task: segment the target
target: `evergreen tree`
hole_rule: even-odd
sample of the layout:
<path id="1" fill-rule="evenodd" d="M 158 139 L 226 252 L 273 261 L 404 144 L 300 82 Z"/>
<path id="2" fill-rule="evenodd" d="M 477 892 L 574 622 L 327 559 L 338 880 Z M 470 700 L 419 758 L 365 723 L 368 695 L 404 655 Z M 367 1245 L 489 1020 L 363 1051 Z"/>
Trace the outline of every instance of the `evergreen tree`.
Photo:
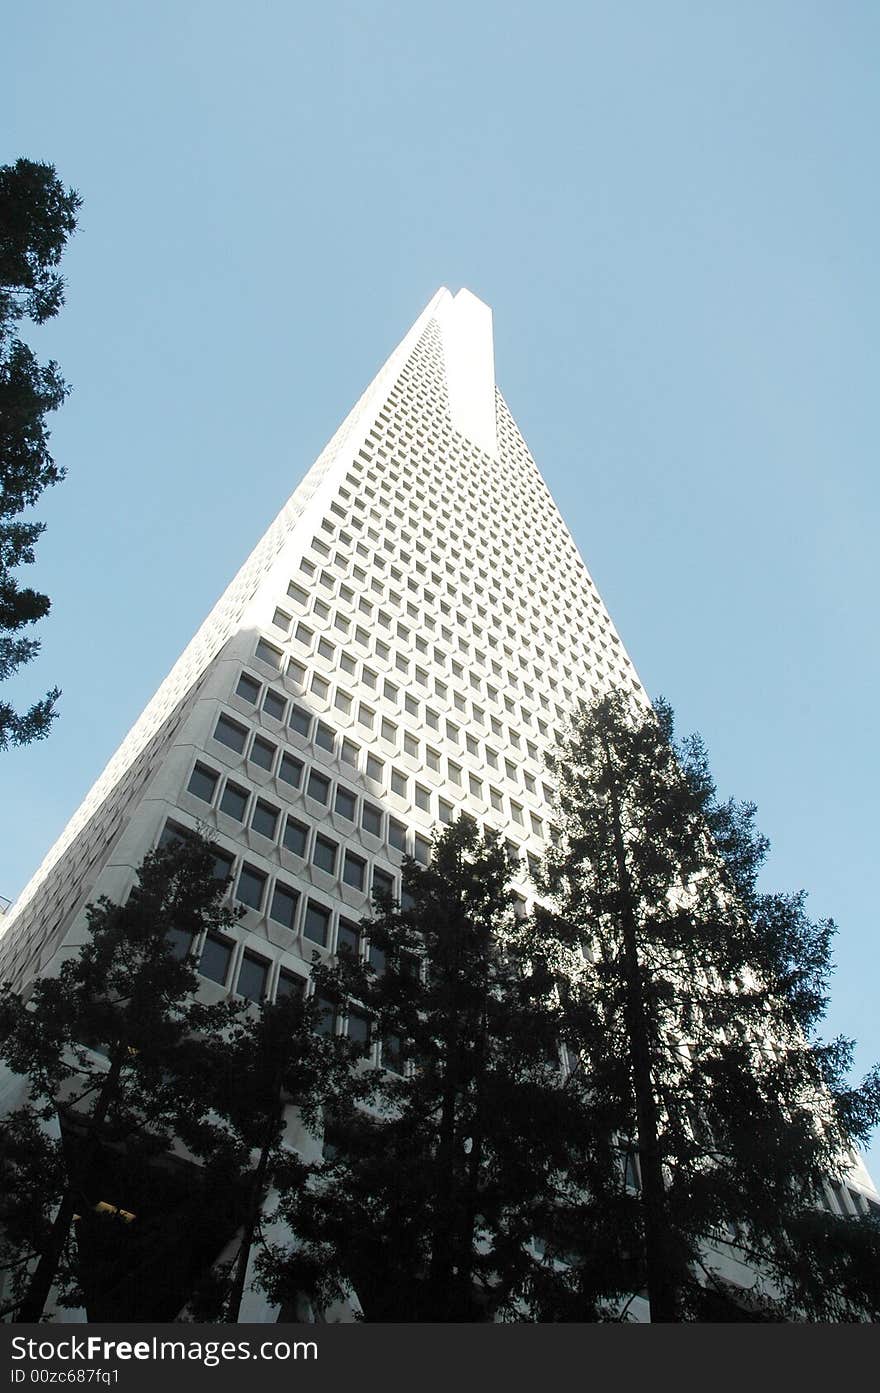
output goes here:
<path id="1" fill-rule="evenodd" d="M 119 1241 L 123 1224 L 136 1248 L 146 1226 L 132 1224 L 136 1203 L 151 1186 L 174 1190 L 168 1176 L 168 1159 L 175 1152 L 215 1159 L 229 1147 L 224 1134 L 210 1122 L 204 1081 L 217 1066 L 217 1048 L 231 1016 L 224 1006 L 209 1008 L 192 999 L 199 980 L 185 952 L 203 930 L 228 928 L 234 917 L 223 905 L 224 883 L 216 878 L 214 852 L 208 840 L 193 836 L 147 855 L 126 904 L 117 906 L 104 897 L 87 907 L 88 939 L 78 952 L 63 962 L 56 976 L 40 978 L 25 1002 L 6 986 L 0 996 L 0 1057 L 29 1083 L 29 1103 L 5 1119 L 0 1158 L 12 1202 L 7 1205 L 4 1244 L 17 1320 L 38 1321 L 54 1284 L 67 1304 L 88 1303 L 87 1277 L 75 1251 L 90 1251 L 99 1267 L 113 1268 L 113 1233 Z M 59 1118 L 62 1140 L 53 1140 L 46 1127 Z M 167 1199 L 153 1210 L 167 1212 Z"/>
<path id="2" fill-rule="evenodd" d="M 264 1281 L 279 1301 L 305 1290 L 323 1307 L 353 1286 L 369 1321 L 421 1321 L 556 1318 L 571 1299 L 556 1253 L 568 1244 L 555 1217 L 573 1197 L 572 1165 L 589 1166 L 594 1137 L 585 1131 L 584 1084 L 574 1077 L 565 1085 L 559 1049 L 561 1009 L 556 982 L 570 952 L 564 937 L 540 936 L 518 910 L 505 851 L 495 836 L 480 834 L 471 820 L 463 818 L 436 838 L 430 866 L 405 862 L 403 904 L 380 898 L 374 918 L 364 921 L 361 949 L 342 954 L 334 968 L 314 968 L 319 1003 L 329 1022 L 341 1013 L 349 1039 L 360 1044 L 362 1093 L 338 1101 L 326 1133 L 324 1163 L 307 1184 L 284 1194 L 281 1209 L 298 1240 L 295 1249 L 270 1249 L 262 1265 Z M 581 1284 L 579 1319 L 591 1294 Z M 546 1253 L 535 1240 L 553 1228 Z M 366 1063 L 375 1046 L 380 1052 L 378 1069 Z"/>
<path id="3" fill-rule="evenodd" d="M 654 1322 L 705 1318 L 729 1290 L 718 1274 L 712 1247 L 764 1274 L 750 1298 L 779 1318 L 858 1319 L 877 1312 L 877 1282 L 869 1279 L 870 1255 L 880 1256 L 880 1236 L 870 1220 L 851 1224 L 816 1211 L 823 1177 L 844 1174 L 850 1145 L 865 1136 L 880 1112 L 880 1082 L 876 1072 L 857 1090 L 846 1087 L 847 1042 L 820 1045 L 813 1033 L 826 1008 L 832 923 L 810 923 L 801 896 L 763 896 L 757 890 L 757 874 L 768 844 L 753 831 L 754 807 L 719 803 L 700 741 L 675 745 L 669 708 L 646 712 L 614 694 L 584 708 L 558 758 L 560 838 L 546 858 L 542 887 L 560 917 L 579 934 L 592 964 L 568 990 L 568 1038 L 590 1083 L 596 1116 L 616 1140 L 638 1203 L 640 1232 L 634 1236 Z M 827 1240 L 836 1256 L 810 1264 Z M 590 1203 L 602 1208 L 602 1190 L 591 1184 Z"/>
<path id="4" fill-rule="evenodd" d="M 24 318 L 39 324 L 57 314 L 64 300 L 64 283 L 57 271 L 67 240 L 74 230 L 81 200 L 73 189 L 65 190 L 52 166 L 19 158 L 14 165 L 0 166 L 0 682 L 37 654 L 40 640 L 21 637 L 20 631 L 45 616 L 50 606 L 49 597 L 19 583 L 13 571 L 34 561 L 34 547 L 46 524 L 18 520 L 21 513 L 36 503 L 43 490 L 65 476 L 49 452 L 45 417 L 60 406 L 69 390 L 54 361 L 41 366 L 30 347 L 19 337 L 18 326 Z M 54 689 L 24 713 L 17 713 L 9 702 L 0 701 L 0 749 L 45 736 L 53 719 L 58 690 Z"/>
<path id="5" fill-rule="evenodd" d="M 275 1216 L 272 1196 L 277 1192 L 295 1192 L 305 1185 L 313 1168 L 300 1154 L 304 1136 L 319 1136 L 326 1110 L 341 1091 L 350 1096 L 350 1053 L 344 1041 L 335 1041 L 314 1030 L 319 1013 L 315 1004 L 297 992 L 249 1009 L 224 1035 L 223 1046 L 209 1084 L 213 1109 L 224 1121 L 241 1160 L 233 1183 L 242 1224 L 233 1262 L 212 1274 L 213 1307 L 202 1297 L 201 1312 L 237 1323 L 253 1251 L 261 1252 Z"/>

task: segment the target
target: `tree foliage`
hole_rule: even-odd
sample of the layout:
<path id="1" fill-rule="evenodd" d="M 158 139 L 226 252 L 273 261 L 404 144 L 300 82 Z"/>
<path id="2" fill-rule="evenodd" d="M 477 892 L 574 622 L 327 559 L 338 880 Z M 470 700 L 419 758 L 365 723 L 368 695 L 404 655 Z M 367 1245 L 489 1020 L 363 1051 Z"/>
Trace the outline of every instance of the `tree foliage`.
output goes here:
<path id="1" fill-rule="evenodd" d="M 315 1167 L 302 1157 L 303 1139 L 321 1136 L 326 1109 L 333 1107 L 338 1096 L 352 1096 L 349 1068 L 351 1055 L 346 1043 L 315 1031 L 320 1013 L 314 1002 L 295 992 L 274 1001 L 250 1006 L 224 1031 L 214 1070 L 204 1082 L 215 1114 L 222 1120 L 229 1141 L 240 1161 L 230 1177 L 240 1199 L 240 1225 L 231 1262 L 217 1266 L 198 1294 L 197 1307 L 202 1317 L 236 1323 L 255 1254 L 260 1259 L 275 1217 L 275 1194 L 295 1192 L 306 1184 Z"/>
<path id="2" fill-rule="evenodd" d="M 118 905 L 103 897 L 88 907 L 88 941 L 51 976 L 39 979 L 26 1002 L 5 987 L 0 998 L 0 1058 L 28 1083 L 28 1103 L 5 1120 L 0 1156 L 8 1197 L 2 1258 L 11 1276 L 12 1306 L 20 1320 L 38 1320 L 54 1285 L 67 1305 L 89 1304 L 88 1265 L 79 1260 L 89 1250 L 97 1266 L 110 1270 L 122 1244 L 154 1256 L 161 1243 L 134 1220 L 151 1186 L 164 1190 L 164 1200 L 153 1211 L 166 1214 L 174 1184 L 168 1179 L 172 1158 L 180 1171 L 185 1156 L 214 1160 L 230 1149 L 226 1134 L 211 1121 L 205 1080 L 215 1068 L 228 1013 L 224 1007 L 207 1008 L 192 997 L 199 979 L 182 950 L 203 930 L 228 928 L 234 916 L 222 903 L 224 884 L 215 877 L 212 845 L 201 838 L 189 838 L 147 855 L 126 904 Z"/>
<path id="3" fill-rule="evenodd" d="M 739 1301 L 791 1318 L 850 1319 L 877 1313 L 877 1283 L 868 1279 L 867 1253 L 880 1254 L 877 1229 L 816 1212 L 824 1178 L 846 1172 L 849 1147 L 877 1123 L 880 1087 L 876 1071 L 859 1089 L 847 1086 L 848 1043 L 820 1043 L 814 1032 L 827 1007 L 833 923 L 809 921 L 803 895 L 763 895 L 756 884 L 767 842 L 754 832 L 754 807 L 719 802 L 700 740 L 675 743 L 668 707 L 647 713 L 611 695 L 584 709 L 557 761 L 562 837 L 547 857 L 542 887 L 560 917 L 579 933 L 593 965 L 570 984 L 567 1031 L 591 1085 L 596 1112 L 631 1158 L 639 1202 L 639 1244 L 653 1320 L 702 1319 L 709 1293 L 728 1293 L 730 1273 L 763 1275 Z M 836 1261 L 803 1262 L 807 1248 L 815 1258 L 826 1239 Z"/>
<path id="4" fill-rule="evenodd" d="M 571 1243 L 564 1210 L 575 1202 L 574 1178 L 597 1162 L 593 1134 L 586 1129 L 583 1081 L 564 1086 L 559 1045 L 561 1010 L 556 980 L 569 950 L 563 940 L 535 932 L 535 924 L 518 912 L 507 856 L 499 841 L 464 818 L 437 837 L 430 866 L 405 863 L 403 904 L 381 899 L 373 918 L 364 922 L 365 952 L 341 955 L 336 967 L 313 969 L 324 1010 L 343 1013 L 366 1055 L 378 1044 L 380 1067 L 361 1064 L 360 1093 L 338 1101 L 327 1134 L 326 1160 L 307 1185 L 285 1194 L 281 1206 L 298 1246 L 270 1252 L 263 1264 L 264 1279 L 279 1301 L 305 1289 L 322 1306 L 354 1287 L 368 1320 L 419 1321 L 556 1318 L 577 1303 L 579 1320 L 593 1310 L 594 1291 L 582 1284 L 574 1293 L 557 1254 Z M 599 1237 L 599 1225 L 589 1236 L 608 1262 L 604 1281 L 626 1283 L 616 1251 Z"/>
<path id="5" fill-rule="evenodd" d="M 22 159 L 0 168 L 0 681 L 5 681 L 39 652 L 39 640 L 23 636 L 21 632 L 49 613 L 50 597 L 20 583 L 14 571 L 33 562 L 35 546 L 46 525 L 38 521 L 21 521 L 19 515 L 36 503 L 43 490 L 63 478 L 64 472 L 51 457 L 46 416 L 60 406 L 69 391 L 54 360 L 42 366 L 18 330 L 23 319 L 38 325 L 57 314 L 64 301 L 64 282 L 57 269 L 69 236 L 73 233 L 81 201 L 74 189 L 65 190 L 53 166 Z M 47 735 L 59 692 L 55 688 L 26 711 L 18 713 L 8 701 L 0 701 L 0 749 Z"/>

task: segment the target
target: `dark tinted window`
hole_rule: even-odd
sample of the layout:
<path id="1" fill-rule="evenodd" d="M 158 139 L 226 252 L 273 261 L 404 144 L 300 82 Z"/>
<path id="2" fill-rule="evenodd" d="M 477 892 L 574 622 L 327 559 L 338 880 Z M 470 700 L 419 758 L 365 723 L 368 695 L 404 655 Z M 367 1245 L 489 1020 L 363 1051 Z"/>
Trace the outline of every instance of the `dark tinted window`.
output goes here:
<path id="1" fill-rule="evenodd" d="M 252 828 L 257 832 L 270 839 L 274 839 L 278 822 L 279 810 L 262 800 L 258 800 L 251 821 Z"/>
<path id="2" fill-rule="evenodd" d="M 321 869 L 331 874 L 335 872 L 337 849 L 337 845 L 321 835 L 317 835 L 313 855 L 313 863 Z"/>
<path id="3" fill-rule="evenodd" d="M 322 722 L 318 722 L 315 735 L 315 743 L 320 747 L 332 753 L 334 746 L 334 734 L 333 730 Z"/>
<path id="4" fill-rule="evenodd" d="M 291 709 L 289 720 L 290 727 L 297 733 L 303 736 L 307 736 L 311 722 L 311 718 L 307 712 L 301 708 L 294 705 Z"/>
<path id="5" fill-rule="evenodd" d="M 255 955 L 245 952 L 239 973 L 237 990 L 240 995 L 256 1001 L 262 1000 L 266 993 L 268 973 L 268 963 Z"/>
<path id="6" fill-rule="evenodd" d="M 311 797 L 322 804 L 326 805 L 329 799 L 330 781 L 322 775 L 312 770 L 309 777 L 307 793 Z"/>
<path id="7" fill-rule="evenodd" d="M 243 751 L 247 736 L 247 729 L 223 714 L 218 719 L 213 737 L 239 754 Z"/>
<path id="8" fill-rule="evenodd" d="M 294 787 L 299 788 L 304 767 L 301 761 L 284 752 L 281 759 L 278 771 L 278 778 L 288 783 Z"/>
<path id="9" fill-rule="evenodd" d="M 299 895 L 298 892 L 279 883 L 276 883 L 272 899 L 270 914 L 271 918 L 289 929 L 293 929 Z"/>
<path id="10" fill-rule="evenodd" d="M 238 821 L 243 821 L 249 797 L 248 792 L 233 783 L 227 782 L 219 805 L 221 811 Z"/>
<path id="11" fill-rule="evenodd" d="M 263 705 L 263 710 L 272 717 L 280 721 L 283 720 L 287 703 L 286 699 L 272 689 L 268 689 L 264 698 Z"/>
<path id="12" fill-rule="evenodd" d="M 249 865 L 245 864 L 240 872 L 236 896 L 238 900 L 250 907 L 259 910 L 261 906 L 266 882 L 266 876 Z"/>
<path id="13" fill-rule="evenodd" d="M 232 953 L 232 949 L 230 944 L 209 934 L 206 940 L 199 964 L 198 971 L 202 975 L 221 984 L 225 984 Z"/>
<path id="14" fill-rule="evenodd" d="M 330 918 L 330 911 L 310 900 L 307 906 L 303 929 L 304 936 L 322 946 L 326 946 L 328 938 Z"/>
<path id="15" fill-rule="evenodd" d="M 345 883 L 360 890 L 364 889 L 366 865 L 365 861 L 346 849 L 344 860 L 343 873 L 343 879 Z"/>
<path id="16" fill-rule="evenodd" d="M 255 704 L 259 696 L 262 685 L 247 673 L 242 673 L 240 677 L 236 690 L 237 695 L 249 702 Z"/>
<path id="17" fill-rule="evenodd" d="M 285 827 L 283 840 L 285 848 L 299 856 L 304 856 L 308 837 L 308 827 L 292 818 L 288 818 Z"/>
<path id="18" fill-rule="evenodd" d="M 252 762 L 268 770 L 272 767 L 276 750 L 276 746 L 259 736 L 255 736 L 250 756 Z"/>
<path id="19" fill-rule="evenodd" d="M 218 774 L 206 766 L 200 764 L 196 764 L 189 780 L 188 789 L 193 795 L 209 803 L 212 801 L 218 780 Z"/>

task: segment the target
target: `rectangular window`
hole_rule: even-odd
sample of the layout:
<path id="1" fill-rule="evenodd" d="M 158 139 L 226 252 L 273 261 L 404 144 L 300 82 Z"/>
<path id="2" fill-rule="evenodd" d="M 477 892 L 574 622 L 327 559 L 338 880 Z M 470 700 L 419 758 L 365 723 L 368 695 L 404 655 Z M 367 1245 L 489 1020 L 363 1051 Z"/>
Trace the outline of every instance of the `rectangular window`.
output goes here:
<path id="1" fill-rule="evenodd" d="M 271 770 L 276 752 L 276 746 L 257 734 L 254 738 L 249 758 L 252 762 L 267 770 Z"/>
<path id="2" fill-rule="evenodd" d="M 415 786 L 415 802 L 417 807 L 424 811 L 430 811 L 430 790 L 416 783 Z"/>
<path id="3" fill-rule="evenodd" d="M 279 973 L 278 982 L 276 990 L 276 1000 L 281 1000 L 287 997 L 292 997 L 304 998 L 307 984 L 305 979 L 297 974 L 282 969 Z"/>
<path id="4" fill-rule="evenodd" d="M 359 957 L 360 945 L 360 929 L 358 925 L 341 917 L 338 924 L 336 954 L 349 954 L 355 958 Z"/>
<path id="5" fill-rule="evenodd" d="M 365 881 L 366 864 L 364 860 L 347 849 L 344 856 L 343 873 L 343 882 L 359 890 L 363 890 Z"/>
<path id="6" fill-rule="evenodd" d="M 243 752 L 247 736 L 247 729 L 225 715 L 220 715 L 214 733 L 214 738 L 239 754 Z"/>
<path id="7" fill-rule="evenodd" d="M 267 688 L 263 703 L 263 711 L 271 717 L 279 721 L 283 721 L 287 703 L 285 698 L 271 688 Z"/>
<path id="8" fill-rule="evenodd" d="M 373 896 L 393 896 L 394 890 L 394 878 L 387 872 L 375 866 L 373 872 L 372 888 Z"/>
<path id="9" fill-rule="evenodd" d="M 197 763 L 194 768 L 188 784 L 188 791 L 200 799 L 208 803 L 212 803 L 219 776 L 215 771 L 204 765 Z"/>
<path id="10" fill-rule="evenodd" d="M 269 965 L 267 961 L 252 953 L 245 951 L 238 977 L 237 990 L 239 995 L 254 1001 L 262 1001 L 266 994 Z"/>
<path id="11" fill-rule="evenodd" d="M 357 767 L 359 754 L 359 750 L 356 744 L 345 737 L 342 743 L 341 757 L 342 761 L 355 768 Z"/>
<path id="12" fill-rule="evenodd" d="M 331 753 L 334 751 L 335 736 L 333 730 L 322 722 L 318 721 L 314 739 L 317 746 Z"/>
<path id="13" fill-rule="evenodd" d="M 270 912 L 270 917 L 276 922 L 293 931 L 299 896 L 298 892 L 292 888 L 277 882 L 273 893 Z"/>
<path id="14" fill-rule="evenodd" d="M 390 845 L 395 849 L 405 853 L 406 847 L 406 826 L 393 818 L 389 818 L 389 832 L 388 837 Z"/>
<path id="15" fill-rule="evenodd" d="M 291 621 L 291 617 L 279 608 L 275 608 L 272 621 L 273 626 L 278 628 L 282 631 L 286 633 L 289 629 Z"/>
<path id="16" fill-rule="evenodd" d="M 256 704 L 262 685 L 247 673 L 242 672 L 236 688 L 236 694 L 251 704 Z"/>
<path id="17" fill-rule="evenodd" d="M 270 666 L 276 671 L 280 671 L 283 657 L 282 652 L 262 639 L 257 642 L 256 651 L 256 658 Z"/>
<path id="18" fill-rule="evenodd" d="M 366 773 L 369 778 L 379 783 L 383 782 L 384 774 L 384 763 L 372 754 L 368 754 L 366 765 Z"/>
<path id="19" fill-rule="evenodd" d="M 337 1006 L 333 1000 L 321 994 L 315 994 L 314 1001 L 318 1011 L 314 1028 L 316 1033 L 323 1035 L 333 1036 L 336 1030 Z"/>
<path id="20" fill-rule="evenodd" d="M 240 822 L 244 819 L 249 797 L 248 791 L 231 782 L 227 782 L 221 798 L 219 807 L 221 812 Z"/>
<path id="21" fill-rule="evenodd" d="M 309 776 L 307 791 L 309 797 L 326 806 L 329 800 L 330 780 L 312 769 Z"/>
<path id="22" fill-rule="evenodd" d="M 334 705 L 345 715 L 349 715 L 352 707 L 352 700 L 351 696 L 338 687 L 334 699 Z"/>
<path id="23" fill-rule="evenodd" d="M 318 833 L 315 840 L 315 845 L 313 853 L 313 863 L 320 869 L 330 874 L 335 874 L 337 844 Z"/>
<path id="24" fill-rule="evenodd" d="M 283 752 L 278 771 L 278 778 L 296 788 L 300 787 L 301 780 L 304 766 L 302 762 L 287 753 Z"/>
<path id="25" fill-rule="evenodd" d="M 382 814 L 380 809 L 373 805 L 365 801 L 362 810 L 362 826 L 364 830 L 378 837 L 382 836 Z"/>
<path id="26" fill-rule="evenodd" d="M 300 857 L 304 857 L 306 853 L 306 848 L 309 830 L 308 826 L 289 816 L 285 826 L 283 841 L 285 848 Z"/>
<path id="27" fill-rule="evenodd" d="M 424 865 L 428 865 L 430 858 L 431 845 L 424 837 L 416 836 L 414 840 L 414 858 Z"/>
<path id="28" fill-rule="evenodd" d="M 236 896 L 239 901 L 249 907 L 259 911 L 262 905 L 267 876 L 245 862 L 240 872 Z"/>
<path id="29" fill-rule="evenodd" d="M 289 718 L 289 725 L 296 733 L 304 737 L 308 736 L 309 729 L 311 722 L 311 718 L 308 712 L 293 704 Z"/>
<path id="30" fill-rule="evenodd" d="M 354 821 L 356 808 L 356 797 L 352 792 L 341 786 L 337 786 L 335 800 L 335 810 L 338 815 L 350 821 Z"/>
<path id="31" fill-rule="evenodd" d="M 203 948 L 198 968 L 199 974 L 224 986 L 226 981 L 232 954 L 232 945 L 225 941 L 213 935 L 208 935 Z"/>
<path id="32" fill-rule="evenodd" d="M 385 1069 L 399 1075 L 403 1075 L 405 1070 L 405 1061 L 403 1049 L 403 1043 L 399 1035 L 389 1034 L 382 1039 L 382 1064 Z"/>
<path id="33" fill-rule="evenodd" d="M 306 938 L 322 946 L 327 946 L 331 914 L 329 909 L 309 899 L 307 905 L 303 927 L 303 933 Z"/>
<path id="34" fill-rule="evenodd" d="M 233 857 L 228 853 L 221 850 L 215 849 L 214 854 L 214 860 L 212 872 L 214 878 L 223 881 L 228 881 L 231 877 L 233 865 Z"/>
<path id="35" fill-rule="evenodd" d="M 364 1013 L 355 1011 L 350 1011 L 347 1018 L 346 1027 L 346 1033 L 348 1037 L 359 1049 L 359 1053 L 365 1056 L 369 1055 L 371 1046 L 370 1020 Z"/>
<path id="36" fill-rule="evenodd" d="M 253 830 L 271 840 L 275 838 L 279 814 L 279 809 L 258 798 L 251 820 L 251 826 Z"/>
<path id="37" fill-rule="evenodd" d="M 368 730 L 372 730 L 375 718 L 375 712 L 368 706 L 361 702 L 358 708 L 358 723 Z"/>

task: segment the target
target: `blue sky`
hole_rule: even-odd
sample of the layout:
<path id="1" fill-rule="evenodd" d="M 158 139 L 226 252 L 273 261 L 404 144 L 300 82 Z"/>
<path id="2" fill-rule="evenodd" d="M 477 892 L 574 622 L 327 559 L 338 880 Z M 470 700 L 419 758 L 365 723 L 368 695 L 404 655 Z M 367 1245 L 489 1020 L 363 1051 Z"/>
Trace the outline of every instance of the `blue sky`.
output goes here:
<path id="1" fill-rule="evenodd" d="M 49 3 L 12 10 L 4 21 L 3 162 L 21 155 L 50 161 L 84 196 L 80 228 L 67 256 L 68 303 L 58 320 L 32 336 L 42 356 L 56 355 L 75 391 L 54 422 L 53 447 L 70 476 L 38 509 L 48 525 L 33 578 L 54 597 L 40 656 L 15 690 L 20 701 L 59 683 L 62 714 L 48 742 L 4 756 L 0 895 L 16 895 L 215 599 L 373 373 L 439 285 L 467 286 L 495 308 L 497 379 L 595 578 L 648 691 L 672 700 L 682 729 L 702 730 L 721 791 L 755 801 L 772 846 L 766 885 L 810 890 L 812 911 L 840 923 L 831 1028 L 855 1035 L 862 1069 L 880 1056 L 875 878 L 877 625 L 878 177 L 880 8 L 868 3 L 637 3 L 326 3 L 322 6 L 189 0 L 138 5 Z"/>

